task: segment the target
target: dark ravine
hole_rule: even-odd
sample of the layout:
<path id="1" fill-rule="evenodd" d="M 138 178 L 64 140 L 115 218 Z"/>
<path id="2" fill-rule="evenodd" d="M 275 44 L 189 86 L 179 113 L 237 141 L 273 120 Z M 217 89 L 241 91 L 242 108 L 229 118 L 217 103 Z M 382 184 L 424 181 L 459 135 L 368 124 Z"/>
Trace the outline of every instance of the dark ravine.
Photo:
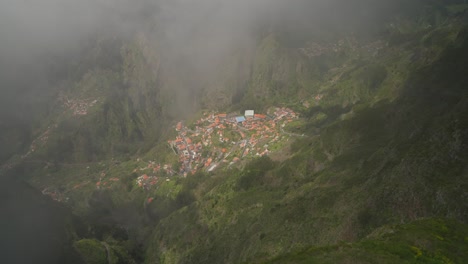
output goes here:
<path id="1" fill-rule="evenodd" d="M 0 190 L 2 218 L 0 221 L 2 233 L 0 240 L 0 250 L 3 263 L 83 263 L 79 255 L 73 248 L 71 242 L 75 235 L 83 235 L 82 224 L 78 218 L 74 217 L 68 209 L 44 196 L 37 190 L 25 183 L 8 177 L 2 177 L 0 180 Z"/>

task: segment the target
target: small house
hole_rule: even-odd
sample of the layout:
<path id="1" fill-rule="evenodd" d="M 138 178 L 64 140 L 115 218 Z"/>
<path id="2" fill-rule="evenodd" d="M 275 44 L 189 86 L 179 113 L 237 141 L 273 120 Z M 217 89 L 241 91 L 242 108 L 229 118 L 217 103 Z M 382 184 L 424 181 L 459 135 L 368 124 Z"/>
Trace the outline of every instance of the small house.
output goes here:
<path id="1" fill-rule="evenodd" d="M 239 116 L 235 118 L 237 123 L 241 123 L 247 120 L 246 119 L 244 116 Z"/>
<path id="2" fill-rule="evenodd" d="M 266 119 L 266 115 L 262 114 L 254 114 L 254 117 L 258 119 Z"/>
<path id="3" fill-rule="evenodd" d="M 220 115 L 219 113 L 217 117 L 222 120 L 226 119 L 227 118 L 227 114 L 225 113 L 220 113 Z"/>

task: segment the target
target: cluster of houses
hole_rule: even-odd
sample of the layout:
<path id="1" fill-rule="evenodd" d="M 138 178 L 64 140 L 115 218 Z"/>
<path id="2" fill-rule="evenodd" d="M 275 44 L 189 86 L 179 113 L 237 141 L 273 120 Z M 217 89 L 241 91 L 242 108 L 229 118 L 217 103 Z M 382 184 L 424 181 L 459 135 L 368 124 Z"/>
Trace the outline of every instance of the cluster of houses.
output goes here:
<path id="1" fill-rule="evenodd" d="M 145 167 L 134 169 L 134 172 L 146 171 L 136 179 L 136 184 L 146 190 L 159 183 L 161 178 L 176 175 L 188 176 L 203 170 L 210 172 L 222 166 L 231 166 L 248 157 L 262 156 L 269 154 L 271 145 L 288 137 L 282 133 L 281 127 L 299 117 L 294 111 L 288 108 L 275 108 L 268 114 L 258 114 L 251 110 L 244 111 L 244 115 L 209 112 L 189 126 L 180 121 L 175 125 L 176 137 L 168 142 L 170 148 L 178 158 L 178 165 L 173 168 L 170 164 L 162 165 L 150 160 Z"/>
<path id="2" fill-rule="evenodd" d="M 243 116 L 234 114 L 218 113 L 205 113 L 203 117 L 195 122 L 195 126 L 194 130 L 190 129 L 181 122 L 176 125 L 176 130 L 178 134 L 175 140 L 169 140 L 168 143 L 172 150 L 179 156 L 180 168 L 178 173 L 185 176 L 189 174 L 194 174 L 200 170 L 212 171 L 223 164 L 227 164 L 232 165 L 249 156 L 263 156 L 269 153 L 269 144 L 279 141 L 283 137 L 279 128 L 279 123 L 284 122 L 283 124 L 289 122 L 298 117 L 296 113 L 292 110 L 287 108 L 277 108 L 270 114 L 257 114 L 252 110 L 246 110 Z"/>
<path id="3" fill-rule="evenodd" d="M 178 157 L 178 165 L 174 167 L 170 164 L 161 164 L 154 161 L 149 161 L 142 167 L 134 169 L 133 173 L 144 172 L 135 181 L 136 185 L 145 190 L 149 190 L 160 182 L 164 176 L 168 182 L 170 176 L 179 175 L 188 176 L 203 170 L 209 172 L 223 166 L 231 166 L 246 158 L 266 155 L 270 154 L 270 146 L 289 137 L 281 128 L 299 117 L 294 111 L 288 108 L 276 108 L 266 114 L 259 114 L 252 110 L 245 111 L 244 115 L 208 112 L 190 126 L 186 126 L 183 122 L 178 122 L 175 127 L 177 134 L 175 139 L 168 141 L 169 146 Z M 119 178 L 106 178 L 106 174 L 102 172 L 99 179 L 95 184 L 97 189 L 110 189 L 114 183 L 118 182 Z M 64 201 L 65 197 L 55 189 L 44 189 L 42 193 L 57 201 Z M 43 142 L 47 141 L 50 129 L 36 139 Z M 87 181 L 74 186 L 73 189 L 77 189 L 91 183 Z M 33 143 L 32 151 L 36 148 Z"/>
<path id="4" fill-rule="evenodd" d="M 106 174 L 105 172 L 101 172 L 100 178 L 98 182 L 96 182 L 96 188 L 99 189 L 106 189 L 104 188 L 110 189 L 112 184 L 119 181 L 119 178 L 110 178 L 107 180 L 103 179 L 105 178 Z"/>
<path id="5" fill-rule="evenodd" d="M 158 183 L 160 178 L 164 176 L 168 177 L 176 174 L 176 173 L 170 164 L 166 164 L 162 165 L 153 161 L 149 161 L 147 165 L 143 167 L 134 170 L 133 172 L 136 173 L 139 171 L 145 171 L 148 172 L 140 176 L 136 180 L 136 184 L 141 188 L 147 190 Z M 140 161 L 139 159 L 136 161 Z"/>
<path id="6" fill-rule="evenodd" d="M 154 161 L 149 161 L 147 165 L 138 169 L 136 169 L 132 172 L 136 173 L 138 171 L 144 171 L 149 170 L 151 174 L 152 173 L 159 173 L 163 172 L 167 175 L 165 176 L 172 176 L 176 173 L 173 169 L 171 164 L 165 164 L 161 166 L 161 164 L 157 163 Z M 138 161 L 140 161 L 139 158 Z"/>
<path id="7" fill-rule="evenodd" d="M 137 185 L 142 188 L 146 190 L 149 190 L 150 187 L 158 183 L 159 178 L 156 176 L 149 176 L 146 174 L 142 174 L 144 175 L 139 176 L 136 180 Z"/>
<path id="8" fill-rule="evenodd" d="M 106 181 L 107 180 L 101 180 L 96 183 L 96 185 L 97 189 L 101 189 L 106 188 L 110 189 L 113 182 L 117 182 L 120 180 L 117 178 L 110 178 L 110 179 Z"/>
<path id="9" fill-rule="evenodd" d="M 73 115 L 78 116 L 80 116 L 87 115 L 89 109 L 98 103 L 98 99 L 89 99 L 85 100 L 79 99 L 69 99 L 68 97 L 61 95 L 58 99 L 63 102 L 64 107 L 65 107 L 73 111 Z"/>
<path id="10" fill-rule="evenodd" d="M 68 198 L 61 192 L 58 189 L 54 188 L 45 188 L 42 190 L 42 194 L 48 196 L 53 200 L 57 201 L 58 202 L 64 202 L 68 200 Z"/>

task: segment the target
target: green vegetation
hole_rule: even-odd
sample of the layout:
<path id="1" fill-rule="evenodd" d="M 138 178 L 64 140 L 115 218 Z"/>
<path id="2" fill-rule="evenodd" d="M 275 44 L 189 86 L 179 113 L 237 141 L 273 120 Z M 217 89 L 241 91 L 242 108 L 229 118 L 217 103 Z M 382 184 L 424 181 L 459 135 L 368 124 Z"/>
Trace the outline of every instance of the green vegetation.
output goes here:
<path id="1" fill-rule="evenodd" d="M 279 257 L 266 263 L 346 263 L 350 262 L 357 263 L 463 263 L 467 257 L 466 237 L 468 233 L 467 227 L 457 222 L 448 220 L 432 219 L 430 220 L 419 220 L 408 224 L 393 226 L 385 226 L 378 229 L 368 237 L 357 243 L 348 243 L 342 242 L 336 245 L 324 247 L 316 247 Z"/>
<path id="2" fill-rule="evenodd" d="M 306 35 L 294 36 L 272 29 L 258 37 L 255 49 L 240 49 L 226 57 L 224 62 L 214 71 L 212 80 L 191 81 L 189 74 L 172 75 L 172 69 L 181 66 L 165 61 L 159 42 L 141 32 L 124 43 L 103 37 L 70 66 L 71 75 L 60 80 L 68 86 L 58 95 L 71 100 L 51 103 L 49 115 L 30 128 L 10 127 L 1 133 L 12 140 L 8 142 L 1 137 L 0 161 L 9 160 L 8 174 L 20 177 L 70 209 L 84 224 L 70 223 L 62 240 L 73 241 L 69 255 L 77 253 L 88 263 L 463 263 L 468 257 L 467 147 L 468 143 L 468 81 L 465 70 L 468 59 L 468 29 L 465 4 L 445 5 L 439 1 L 423 6 L 418 1 L 408 1 L 405 6 L 414 6 L 379 27 L 378 33 L 340 33 L 332 38 Z M 252 109 L 261 114 L 275 106 L 288 107 L 301 114 L 299 118 L 278 129 L 279 141 L 268 145 L 269 156 L 243 160 L 233 165 L 222 165 L 209 173 L 206 168 L 186 177 L 155 172 L 153 164 L 171 164 L 176 171 L 182 166 L 167 141 L 175 138 L 174 125 L 181 119 L 193 131 L 203 110 L 226 112 Z M 213 133 L 213 149 L 203 147 L 202 155 L 220 152 L 214 148 L 233 148 L 231 159 L 242 154 L 242 149 L 225 142 L 219 143 L 219 136 Z M 151 187 L 139 185 L 138 178 L 145 176 L 155 180 Z M 242 135 L 228 131 L 223 136 L 237 141 Z M 198 87 L 181 96 L 182 87 Z M 191 139 L 202 140 L 200 134 Z"/>
<path id="3" fill-rule="evenodd" d="M 84 239 L 77 241 L 74 245 L 76 249 L 81 255 L 85 261 L 86 263 L 93 264 L 106 263 L 107 261 L 106 250 L 105 248 L 99 241 L 91 239 Z"/>

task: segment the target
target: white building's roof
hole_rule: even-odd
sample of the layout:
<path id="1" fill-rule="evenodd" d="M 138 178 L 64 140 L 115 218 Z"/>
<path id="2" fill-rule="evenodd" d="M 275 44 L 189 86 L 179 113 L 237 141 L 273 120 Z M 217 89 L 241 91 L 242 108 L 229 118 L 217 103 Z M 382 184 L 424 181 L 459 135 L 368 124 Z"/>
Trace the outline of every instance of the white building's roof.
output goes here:
<path id="1" fill-rule="evenodd" d="M 253 116 L 254 116 L 254 110 L 247 110 L 246 109 L 245 114 L 246 117 Z"/>

